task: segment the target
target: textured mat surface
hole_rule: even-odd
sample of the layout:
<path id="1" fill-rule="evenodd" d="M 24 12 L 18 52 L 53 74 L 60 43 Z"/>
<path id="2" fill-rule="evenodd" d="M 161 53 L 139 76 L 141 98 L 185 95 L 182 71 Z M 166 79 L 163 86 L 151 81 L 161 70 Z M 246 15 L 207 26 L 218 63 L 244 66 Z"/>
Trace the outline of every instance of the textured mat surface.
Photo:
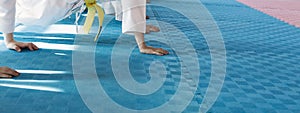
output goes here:
<path id="1" fill-rule="evenodd" d="M 300 15 L 300 6 L 299 8 L 300 1 L 296 0 L 263 0 L 265 1 L 257 0 L 238 0 L 238 1 L 247 5 L 258 10 L 270 15 L 288 23 L 295 26 L 300 27 L 300 19 L 299 21 Z"/>
<path id="2" fill-rule="evenodd" d="M 249 7 L 234 0 L 201 0 L 202 4 L 207 8 L 216 22 L 222 34 L 226 49 L 227 70 L 225 80 L 220 94 L 216 101 L 208 112 L 213 113 L 241 113 L 245 112 L 250 113 L 272 113 L 276 112 L 281 113 L 299 113 L 300 109 L 300 88 L 299 84 L 300 80 L 299 70 L 300 64 L 300 29 Z M 74 32 L 73 17 L 61 21 L 54 26 L 55 29 L 45 29 L 33 28 L 29 30 L 20 29 L 16 34 L 16 39 L 20 41 L 32 41 L 38 45 L 41 49 L 35 52 L 25 51 L 19 53 L 6 49 L 3 43 L 3 37 L 0 38 L 0 64 L 14 68 L 22 72 L 22 76 L 12 79 L 0 79 L 0 113 L 90 113 L 91 111 L 85 104 L 77 89 L 73 73 L 72 55 L 77 49 L 79 45 L 74 44 L 74 40 L 77 36 Z M 88 49 L 84 51 L 88 54 L 95 53 L 95 68 L 101 84 L 106 93 L 114 101 L 125 108 L 139 110 L 145 110 L 157 107 L 169 101 L 178 90 L 183 90 L 188 94 L 195 85 L 193 79 L 189 78 L 182 79 L 181 62 L 180 58 L 172 48 L 167 44 L 156 41 L 148 41 L 147 43 L 152 46 L 165 48 L 170 51 L 170 55 L 164 56 L 145 55 L 139 53 L 137 47 L 134 48 L 129 58 L 130 64 L 124 64 L 129 66 L 129 70 L 134 79 L 140 83 L 145 83 L 151 79 L 150 71 L 153 61 L 159 62 L 164 65 L 166 72 L 165 82 L 155 93 L 148 95 L 137 95 L 124 90 L 115 79 L 111 61 L 113 48 L 121 34 L 121 23 L 117 21 L 111 20 L 113 16 L 106 16 L 105 26 L 100 39 L 96 44 L 95 52 Z M 159 33 L 153 33 L 145 37 L 149 39 L 154 38 L 158 40 L 165 40 L 175 45 L 183 50 L 182 54 L 189 54 L 190 51 L 181 39 L 187 37 L 191 42 L 197 54 L 200 66 L 200 81 L 192 99 L 183 112 L 188 113 L 198 113 L 202 101 L 205 96 L 208 85 L 211 77 L 211 54 L 207 42 L 199 30 L 191 20 L 200 18 L 188 18 L 181 14 L 167 7 L 159 6 L 163 3 L 168 3 L 168 1 L 160 1 L 152 0 L 147 9 L 147 15 L 151 16 L 148 22 L 159 26 L 163 31 Z M 133 36 L 126 35 L 124 47 L 131 44 L 135 44 Z M 174 2 L 191 5 L 196 3 L 191 0 L 181 1 Z M 95 105 L 95 107 L 104 107 L 108 110 L 113 108 L 106 105 L 107 101 L 100 105 Z M 182 32 L 175 32 L 169 29 L 174 26 Z M 180 83 L 186 84 L 183 89 L 177 89 Z M 124 52 L 120 52 L 117 57 L 122 60 Z M 190 10 L 190 14 L 195 14 L 198 10 Z M 195 66 L 195 62 L 188 62 L 191 67 Z M 86 61 L 82 60 L 82 68 L 85 69 L 84 65 Z M 61 32 L 65 29 L 73 29 L 69 31 Z M 85 92 L 91 95 L 96 92 Z M 183 9 L 188 9 L 191 7 L 183 7 Z M 87 84 L 91 81 L 87 78 Z M 57 26 L 62 30 L 57 30 Z M 185 37 L 181 37 L 183 32 Z M 176 105 L 181 105 L 179 101 Z"/>

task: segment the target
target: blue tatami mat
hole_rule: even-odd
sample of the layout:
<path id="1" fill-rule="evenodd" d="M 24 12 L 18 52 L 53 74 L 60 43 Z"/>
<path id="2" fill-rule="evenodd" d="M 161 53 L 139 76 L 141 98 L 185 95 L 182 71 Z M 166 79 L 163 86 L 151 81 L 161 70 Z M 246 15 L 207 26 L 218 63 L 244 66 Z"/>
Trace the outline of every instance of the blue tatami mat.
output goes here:
<path id="1" fill-rule="evenodd" d="M 190 100 L 184 96 L 173 103 L 169 103 L 172 107 L 166 108 L 165 112 L 171 112 L 198 113 L 201 105 L 207 96 L 210 83 L 219 82 L 212 80 L 212 52 L 205 36 L 197 27 L 195 20 L 204 21 L 209 18 L 198 18 L 199 14 L 191 18 L 186 16 L 200 13 L 188 5 L 198 4 L 198 0 L 168 0 L 164 1 L 152 0 L 147 7 L 147 15 L 151 17 L 147 22 L 160 27 L 162 32 L 146 34 L 147 45 L 155 47 L 162 47 L 171 53 L 165 56 L 148 55 L 139 53 L 133 36 L 121 34 L 121 22 L 115 21 L 113 15 L 106 15 L 103 30 L 99 39 L 96 43 L 90 42 L 94 37 L 90 35 L 83 35 L 72 32 L 61 32 L 56 29 L 43 29 L 35 28 L 31 31 L 19 31 L 15 33 L 15 39 L 19 41 L 33 42 L 39 46 L 41 50 L 35 51 L 24 50 L 20 53 L 5 48 L 2 34 L 0 38 L 0 65 L 13 68 L 21 72 L 21 76 L 11 79 L 0 79 L 0 113 L 90 113 L 98 109 L 105 113 L 121 111 L 110 105 L 109 99 L 117 106 L 131 110 L 137 113 L 147 112 L 163 106 L 174 98 L 180 91 L 187 95 L 192 95 Z M 199 0 L 209 12 L 218 26 L 226 49 L 226 75 L 219 95 L 207 112 L 214 113 L 300 113 L 300 61 L 300 29 L 272 17 L 233 0 Z M 125 75 L 129 73 L 137 83 L 146 84 L 153 79 L 163 79 L 163 83 L 153 92 L 146 95 L 131 92 L 123 87 L 116 78 L 117 74 L 122 75 L 118 80 L 130 81 Z M 62 27 L 75 28 L 74 22 L 74 15 L 55 24 Z M 182 10 L 189 10 L 186 15 L 161 4 L 180 5 Z M 199 67 L 199 78 L 188 77 Z M 100 84 L 106 96 L 99 96 L 98 88 Z M 96 72 L 97 84 L 93 86 L 94 77 L 89 76 Z M 193 62 L 192 57 L 194 52 L 199 62 Z M 184 39 L 188 40 L 194 49 L 189 48 Z M 95 65 L 91 67 L 86 65 L 91 60 Z M 96 95 L 96 98 L 87 98 L 86 95 Z M 77 74 L 85 75 L 78 81 Z M 100 103 L 91 106 L 88 102 Z M 74 73 L 81 69 L 84 73 Z M 87 85 L 80 88 L 79 83 Z M 90 54 L 95 59 L 88 59 Z M 148 92 L 147 88 L 140 91 Z M 186 61 L 182 58 L 192 58 Z M 134 90 L 137 86 L 131 85 Z M 83 54 L 77 56 L 78 52 Z M 195 92 L 191 90 L 196 87 Z M 184 106 L 182 111 L 178 110 Z M 189 100 L 186 104 L 184 100 Z M 84 71 L 89 69 L 93 71 Z"/>

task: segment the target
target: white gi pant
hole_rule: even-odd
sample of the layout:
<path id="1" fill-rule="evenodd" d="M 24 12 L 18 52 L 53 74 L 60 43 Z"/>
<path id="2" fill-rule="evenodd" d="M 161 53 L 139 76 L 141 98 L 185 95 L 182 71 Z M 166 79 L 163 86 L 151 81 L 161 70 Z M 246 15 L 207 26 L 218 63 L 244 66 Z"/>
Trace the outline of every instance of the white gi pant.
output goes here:
<path id="1" fill-rule="evenodd" d="M 27 25 L 41 25 L 43 26 L 52 24 L 62 19 L 72 8 L 75 2 L 78 2 L 78 0 L 0 0 L 0 32 L 6 33 L 10 33 L 14 31 L 15 23 L 19 23 Z M 145 20 L 146 12 L 146 0 L 118 0 L 119 5 L 117 10 L 123 9 L 121 13 L 116 13 L 123 15 L 118 19 L 122 20 L 122 33 L 131 33 L 135 32 L 146 33 L 146 18 Z M 115 1 L 113 0 L 106 0 L 109 1 Z"/>
<path id="2" fill-rule="evenodd" d="M 135 32 L 146 33 L 146 0 L 121 0 L 122 4 L 122 10 L 123 14 L 122 19 L 122 32 L 125 33 L 131 33 Z"/>
<path id="3" fill-rule="evenodd" d="M 116 20 L 121 21 L 122 21 L 122 32 L 125 33 L 131 33 L 136 32 L 145 33 L 146 31 L 146 18 L 145 20 L 146 14 L 146 0 L 101 0 L 100 3 L 104 10 L 106 14 L 115 14 Z"/>

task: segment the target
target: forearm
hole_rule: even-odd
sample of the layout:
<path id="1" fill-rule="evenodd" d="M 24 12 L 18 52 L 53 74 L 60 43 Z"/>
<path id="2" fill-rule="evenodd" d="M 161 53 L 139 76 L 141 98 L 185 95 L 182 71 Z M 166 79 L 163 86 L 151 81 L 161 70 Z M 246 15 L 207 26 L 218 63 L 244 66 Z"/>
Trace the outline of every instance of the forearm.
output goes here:
<path id="1" fill-rule="evenodd" d="M 4 36 L 4 41 L 6 45 L 7 48 L 15 50 L 19 52 L 21 52 L 21 49 L 24 48 L 28 48 L 28 49 L 33 51 L 38 49 L 38 47 L 32 43 L 29 43 L 17 42 L 14 40 L 13 31 L 14 33 L 15 22 L 16 4 L 16 0 L 0 0 L 0 32 L 2 32 Z"/>

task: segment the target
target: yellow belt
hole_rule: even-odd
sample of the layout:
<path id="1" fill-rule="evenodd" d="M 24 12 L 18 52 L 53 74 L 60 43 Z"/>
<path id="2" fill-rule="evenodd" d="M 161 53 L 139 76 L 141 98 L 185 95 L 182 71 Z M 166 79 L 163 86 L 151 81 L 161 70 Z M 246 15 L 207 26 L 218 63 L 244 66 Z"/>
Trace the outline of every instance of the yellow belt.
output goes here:
<path id="1" fill-rule="evenodd" d="M 94 21 L 94 19 L 96 12 L 98 13 L 99 25 L 98 31 L 96 37 L 95 35 L 94 41 L 97 41 L 98 38 L 102 29 L 103 22 L 104 18 L 104 12 L 102 8 L 98 5 L 96 4 L 96 0 L 84 0 L 88 9 L 88 13 L 84 24 L 83 29 L 84 33 L 88 34 L 90 30 Z"/>

